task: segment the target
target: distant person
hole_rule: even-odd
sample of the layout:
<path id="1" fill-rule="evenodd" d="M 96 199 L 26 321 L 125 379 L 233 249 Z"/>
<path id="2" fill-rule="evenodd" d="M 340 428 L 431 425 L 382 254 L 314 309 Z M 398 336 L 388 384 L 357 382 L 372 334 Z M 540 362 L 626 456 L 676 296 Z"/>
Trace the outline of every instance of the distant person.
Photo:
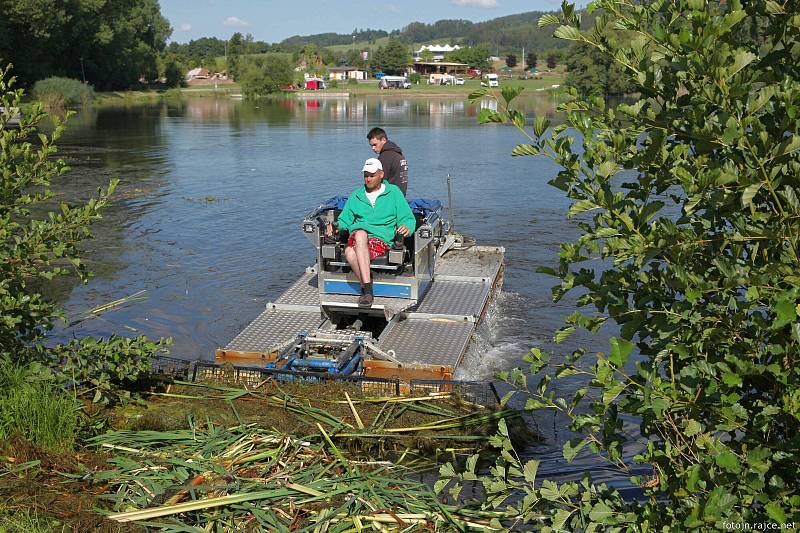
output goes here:
<path id="1" fill-rule="evenodd" d="M 408 185 L 408 163 L 400 147 L 388 139 L 386 132 L 382 128 L 375 127 L 366 135 L 372 150 L 376 153 L 382 165 L 386 180 L 400 189 L 405 197 Z"/>
<path id="2" fill-rule="evenodd" d="M 364 182 L 364 186 L 358 188 L 351 194 L 338 218 L 339 231 L 349 230 L 350 234 L 345 252 L 345 256 L 354 274 L 359 278 L 361 286 L 361 294 L 358 301 L 359 306 L 371 306 L 374 300 L 370 266 L 371 261 L 377 257 L 386 254 L 396 234 L 407 236 L 415 231 L 416 223 L 415 218 L 404 196 L 398 187 L 384 181 L 384 172 L 381 162 L 374 157 L 366 160 L 362 170 Z M 326 233 L 329 237 L 333 234 L 332 224 L 327 224 Z"/>

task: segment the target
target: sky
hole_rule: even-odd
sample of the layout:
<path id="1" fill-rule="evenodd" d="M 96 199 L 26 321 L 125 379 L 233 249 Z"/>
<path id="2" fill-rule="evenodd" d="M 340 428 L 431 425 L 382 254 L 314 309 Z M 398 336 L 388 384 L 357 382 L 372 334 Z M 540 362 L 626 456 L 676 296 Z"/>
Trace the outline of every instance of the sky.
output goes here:
<path id="1" fill-rule="evenodd" d="M 161 14 L 168 19 L 173 29 L 171 41 L 183 43 L 202 37 L 230 38 L 233 33 L 252 34 L 256 40 L 274 43 L 294 35 L 306 35 L 331 32 L 347 34 L 357 29 L 375 29 L 389 31 L 402 28 L 413 21 L 431 23 L 441 19 L 465 19 L 477 22 L 502 16 L 530 11 L 552 11 L 560 8 L 561 0 L 311 0 L 288 1 L 267 0 L 160 0 Z"/>

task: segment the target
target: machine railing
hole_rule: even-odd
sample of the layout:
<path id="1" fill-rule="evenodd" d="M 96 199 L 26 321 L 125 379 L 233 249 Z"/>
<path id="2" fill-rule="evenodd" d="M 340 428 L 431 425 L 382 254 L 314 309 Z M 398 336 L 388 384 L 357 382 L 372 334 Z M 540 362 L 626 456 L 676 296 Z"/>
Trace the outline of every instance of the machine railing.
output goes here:
<path id="1" fill-rule="evenodd" d="M 254 387 L 271 380 L 280 382 L 297 381 L 308 383 L 330 383 L 351 384 L 354 391 L 364 395 L 381 396 L 424 395 L 433 392 L 451 392 L 465 401 L 482 405 L 495 405 L 500 402 L 494 385 L 490 382 L 441 380 L 415 380 L 405 383 L 398 379 L 276 369 L 271 369 L 259 366 L 236 366 L 205 361 L 188 361 L 176 358 L 163 356 L 154 359 L 151 372 L 153 377 L 196 382 L 209 381 L 216 381 L 238 383 L 248 387 Z"/>

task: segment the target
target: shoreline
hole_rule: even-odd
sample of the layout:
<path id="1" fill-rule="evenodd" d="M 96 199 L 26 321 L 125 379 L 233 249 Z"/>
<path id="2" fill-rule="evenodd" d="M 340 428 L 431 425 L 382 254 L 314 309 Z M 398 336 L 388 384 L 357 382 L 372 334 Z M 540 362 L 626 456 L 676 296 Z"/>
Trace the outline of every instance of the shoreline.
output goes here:
<path id="1" fill-rule="evenodd" d="M 347 87 L 335 87 L 317 91 L 295 90 L 269 94 L 260 98 L 294 98 L 298 99 L 375 97 L 391 99 L 426 98 L 448 98 L 467 99 L 471 93 L 482 88 L 477 80 L 469 80 L 465 85 L 455 86 L 443 86 L 417 85 L 409 89 L 379 89 L 376 83 L 369 82 Z M 240 84 L 225 84 L 218 87 L 205 85 L 166 89 L 139 90 L 100 92 L 95 95 L 94 103 L 98 105 L 108 105 L 123 104 L 164 99 L 180 99 L 188 96 L 201 97 L 227 97 L 242 100 L 242 90 Z M 503 86 L 524 87 L 524 91 L 521 96 L 558 94 L 564 90 L 564 78 L 555 76 L 551 79 L 529 80 L 502 80 L 500 88 L 494 88 L 498 94 Z"/>

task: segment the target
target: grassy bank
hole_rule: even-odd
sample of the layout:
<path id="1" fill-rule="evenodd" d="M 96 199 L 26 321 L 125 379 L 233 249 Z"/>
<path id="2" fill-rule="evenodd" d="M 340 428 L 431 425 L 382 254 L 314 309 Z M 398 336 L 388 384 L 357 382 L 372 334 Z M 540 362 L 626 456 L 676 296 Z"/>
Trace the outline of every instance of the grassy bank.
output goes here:
<path id="1" fill-rule="evenodd" d="M 449 392 L 381 399 L 348 383 L 308 384 L 267 381 L 246 388 L 234 383 L 207 382 L 201 383 L 176 382 L 146 393 L 143 401 L 99 412 L 86 403 L 83 428 L 102 427 L 93 438 L 58 447 L 44 447 L 18 435 L 0 440 L 0 531 L 47 533 L 72 530 L 117 532 L 128 531 L 168 531 L 231 527 L 249 531 L 279 531 L 325 524 L 332 530 L 371 530 L 373 524 L 391 528 L 412 526 L 433 531 L 471 529 L 490 530 L 490 519 L 502 519 L 504 513 L 487 513 L 461 508 L 435 496 L 429 485 L 413 480 L 422 471 L 437 468 L 434 455 L 443 452 L 448 459 L 483 448 L 502 419 L 520 438 L 531 439 L 515 412 L 472 404 Z"/>
<path id="2" fill-rule="evenodd" d="M 319 91 L 298 91 L 302 93 L 318 94 L 333 93 L 347 93 L 353 96 L 363 96 L 412 97 L 418 96 L 431 97 L 437 96 L 466 97 L 471 93 L 481 88 L 480 80 L 466 79 L 464 85 L 429 85 L 423 81 L 413 85 L 408 89 L 380 89 L 376 80 L 371 80 L 354 84 L 349 84 L 345 82 L 339 82 L 337 86 Z M 518 87 L 523 87 L 528 94 L 553 90 L 555 84 L 557 89 L 563 85 L 564 77 L 559 73 L 554 73 L 538 79 L 521 80 L 517 78 L 501 79 L 500 88 L 507 86 Z"/>
<path id="3" fill-rule="evenodd" d="M 382 90 L 375 79 L 355 84 L 340 82 L 334 87 L 319 91 L 289 91 L 286 95 L 298 94 L 311 95 L 339 94 L 346 93 L 351 96 L 414 97 L 435 97 L 440 96 L 465 98 L 471 93 L 481 88 L 480 80 L 465 80 L 465 85 L 451 85 L 447 86 L 429 85 L 424 82 L 414 85 L 409 89 Z M 176 98 L 190 97 L 228 97 L 241 94 L 241 86 L 237 84 L 226 84 L 215 87 L 210 85 L 196 85 L 178 89 L 123 91 L 97 93 L 94 103 L 100 105 L 122 105 Z M 505 86 L 523 87 L 526 95 L 557 90 L 554 86 L 563 86 L 563 74 L 554 73 L 537 80 L 501 79 L 501 88 Z"/>
<path id="4" fill-rule="evenodd" d="M 200 85 L 162 90 L 139 90 L 121 91 L 101 92 L 96 94 L 94 103 L 100 105 L 121 105 L 153 101 L 164 99 L 181 98 L 185 96 L 200 96 L 204 97 L 227 96 L 234 94 L 241 94 L 241 87 L 236 83 L 230 84 L 220 85 L 215 88 L 214 85 Z"/>

